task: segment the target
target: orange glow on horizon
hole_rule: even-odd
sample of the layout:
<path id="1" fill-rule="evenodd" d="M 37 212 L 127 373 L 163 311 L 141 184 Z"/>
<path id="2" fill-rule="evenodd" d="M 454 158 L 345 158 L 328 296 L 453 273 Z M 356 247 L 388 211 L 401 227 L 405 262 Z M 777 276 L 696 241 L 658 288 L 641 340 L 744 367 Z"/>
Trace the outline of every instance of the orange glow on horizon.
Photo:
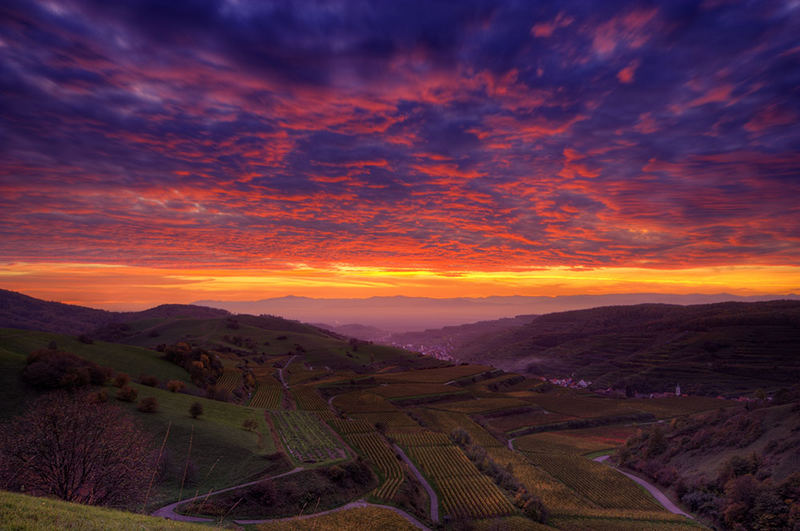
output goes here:
<path id="1" fill-rule="evenodd" d="M 333 265 L 326 268 L 298 264 L 282 269 L 169 269 L 100 264 L 58 263 L 10 263 L 0 265 L 0 287 L 42 299 L 115 310 L 136 310 L 167 303 L 188 303 L 204 299 L 227 300 L 253 300 L 291 295 L 321 298 L 357 298 L 400 295 L 438 298 L 525 295 L 530 296 L 591 295 L 635 293 L 769 295 L 783 295 L 800 292 L 800 266 L 751 265 L 665 269 L 626 268 L 618 267 L 583 269 L 560 267 L 506 271 L 442 271 Z"/>

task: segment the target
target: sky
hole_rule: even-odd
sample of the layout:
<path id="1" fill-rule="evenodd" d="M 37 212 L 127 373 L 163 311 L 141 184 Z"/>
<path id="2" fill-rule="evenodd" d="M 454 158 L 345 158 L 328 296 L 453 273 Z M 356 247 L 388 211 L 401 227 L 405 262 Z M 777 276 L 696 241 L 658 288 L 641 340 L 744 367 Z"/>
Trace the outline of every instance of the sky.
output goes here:
<path id="1" fill-rule="evenodd" d="M 314 297 L 552 295 L 644 292 L 778 294 L 800 291 L 800 4 L 797 0 L 632 2 L 628 1 L 293 1 L 199 0 L 179 1 L 5 0 L 0 7 L 0 287 L 48 299 L 111 308 L 128 308 L 201 299 L 246 300 L 294 294 Z"/>

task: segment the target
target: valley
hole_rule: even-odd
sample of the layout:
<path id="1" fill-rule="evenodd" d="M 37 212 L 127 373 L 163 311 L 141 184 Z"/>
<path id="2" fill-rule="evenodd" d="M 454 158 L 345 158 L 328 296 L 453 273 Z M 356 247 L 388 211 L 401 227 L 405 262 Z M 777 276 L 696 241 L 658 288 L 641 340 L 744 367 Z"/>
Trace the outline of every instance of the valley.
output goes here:
<path id="1" fill-rule="evenodd" d="M 0 356 L 5 422 L 11 421 L 46 391 L 28 384 L 32 352 L 67 352 L 108 369 L 108 380 L 88 388 L 105 395 L 109 406 L 123 409 L 150 438 L 157 461 L 146 497 L 132 496 L 119 508 L 199 525 L 241 525 L 262 529 L 355 525 L 368 513 L 399 528 L 453 529 L 695 529 L 725 520 L 711 509 L 685 503 L 687 493 L 706 487 L 682 466 L 695 467 L 714 475 L 723 462 L 702 457 L 704 450 L 697 446 L 664 465 L 652 465 L 654 455 L 638 449 L 655 435 L 685 445 L 677 434 L 700 430 L 695 419 L 709 414 L 723 419 L 754 410 L 773 416 L 797 399 L 791 392 L 763 394 L 747 402 L 693 394 L 657 398 L 633 397 L 558 386 L 535 374 L 497 369 L 495 363 L 453 362 L 347 337 L 306 324 L 268 316 L 231 315 L 209 316 L 204 310 L 189 307 L 126 322 L 107 322 L 80 337 L 16 328 L 0 328 Z M 763 472 L 785 482 L 798 467 L 790 450 L 797 433 L 789 426 L 781 431 L 752 427 L 752 443 L 724 455 L 743 459 L 753 451 L 765 455 Z M 614 462 L 649 478 L 692 519 L 667 509 L 631 478 L 593 458 L 611 454 Z M 26 501 L 11 497 L 4 518 Z M 665 477 L 684 477 L 681 490 Z M 123 387 L 132 389 L 134 399 L 121 399 Z M 153 412 L 141 407 L 147 399 L 157 403 Z M 723 487 L 710 495 L 723 504 Z M 14 489 L 14 482 L 5 477 L 5 488 Z"/>

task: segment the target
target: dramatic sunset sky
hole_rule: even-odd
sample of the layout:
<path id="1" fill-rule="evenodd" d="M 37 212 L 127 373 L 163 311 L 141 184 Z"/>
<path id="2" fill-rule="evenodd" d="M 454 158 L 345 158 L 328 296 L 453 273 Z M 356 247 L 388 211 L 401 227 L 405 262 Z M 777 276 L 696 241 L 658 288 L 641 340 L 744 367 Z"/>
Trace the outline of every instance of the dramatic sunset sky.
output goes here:
<path id="1" fill-rule="evenodd" d="M 780 294 L 800 291 L 800 4 L 797 0 L 620 2 L 616 1 L 350 1 L 144 0 L 4 0 L 0 6 L 0 286 L 38 297 L 109 308 L 128 308 L 201 299 L 254 299 L 292 294 L 319 297 L 545 295 L 630 292 Z"/>

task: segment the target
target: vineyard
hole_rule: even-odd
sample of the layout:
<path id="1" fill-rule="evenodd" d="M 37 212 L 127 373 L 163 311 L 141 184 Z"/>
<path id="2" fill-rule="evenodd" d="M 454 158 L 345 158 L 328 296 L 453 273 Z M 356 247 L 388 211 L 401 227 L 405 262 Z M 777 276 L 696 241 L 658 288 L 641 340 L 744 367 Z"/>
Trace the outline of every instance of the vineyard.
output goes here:
<path id="1" fill-rule="evenodd" d="M 370 392 L 355 391 L 335 396 L 332 403 L 337 408 L 347 413 L 368 412 L 390 412 L 399 411 L 398 408 L 382 397 L 374 393 Z"/>
<path id="2" fill-rule="evenodd" d="M 343 445 L 327 425 L 322 422 L 315 412 L 301 411 L 271 411 L 270 415 L 286 449 L 298 462 L 315 463 L 340 460 L 347 457 L 347 452 Z"/>
<path id="3" fill-rule="evenodd" d="M 250 407 L 266 409 L 279 409 L 280 407 L 282 396 L 282 388 L 277 385 L 271 385 L 259 384 L 259 385 L 250 402 Z"/>
<path id="4" fill-rule="evenodd" d="M 347 420 L 335 418 L 327 422 L 335 429 L 335 430 L 344 435 L 371 432 L 375 429 L 371 424 L 366 421 L 361 419 L 351 420 Z"/>
<path id="5" fill-rule="evenodd" d="M 495 397 L 493 398 L 482 398 L 478 400 L 468 400 L 456 402 L 452 402 L 436 406 L 437 409 L 471 414 L 494 411 L 505 409 L 530 406 L 530 403 L 522 399 L 510 397 Z"/>
<path id="6" fill-rule="evenodd" d="M 608 509 L 622 509 L 646 511 L 659 511 L 663 508 L 650 495 L 631 480 L 610 467 L 576 455 L 524 452 L 527 459 L 581 495 L 600 507 Z"/>
<path id="7" fill-rule="evenodd" d="M 452 444 L 443 445 L 442 435 L 429 432 L 422 432 L 417 436 L 407 436 L 418 445 L 406 446 L 407 454 L 419 467 L 425 476 L 435 484 L 441 496 L 442 510 L 451 516 L 461 518 L 486 518 L 514 514 L 518 511 L 492 480 L 482 474 L 460 449 Z M 427 439 L 434 445 L 423 445 Z"/>
<path id="8" fill-rule="evenodd" d="M 296 403 L 298 409 L 316 411 L 325 411 L 329 410 L 327 402 L 323 400 L 317 391 L 315 387 L 294 387 L 291 391 Z"/>
<path id="9" fill-rule="evenodd" d="M 231 392 L 242 384 L 242 374 L 237 370 L 225 370 L 217 381 L 215 385 L 218 389 L 224 390 Z"/>
<path id="10" fill-rule="evenodd" d="M 404 431 L 392 432 L 388 435 L 398 444 L 405 447 L 418 446 L 445 446 L 452 445 L 452 441 L 445 434 L 437 432 L 433 432 L 425 430 L 417 431 Z"/>
<path id="11" fill-rule="evenodd" d="M 419 424 L 406 414 L 400 411 L 394 412 L 384 412 L 362 413 L 354 414 L 353 417 L 364 420 L 374 426 L 379 423 L 383 424 L 389 429 L 394 430 L 412 428 L 419 428 Z"/>
<path id="12" fill-rule="evenodd" d="M 552 453 L 563 453 L 584 454 L 621 446 L 627 438 L 636 433 L 639 428 L 632 426 L 603 426 L 593 428 L 537 433 L 517 438 L 514 442 L 514 447 L 519 450 Z"/>
<path id="13" fill-rule="evenodd" d="M 408 371 L 395 373 L 381 373 L 377 379 L 383 382 L 400 382 L 439 383 L 441 384 L 462 378 L 475 375 L 494 370 L 492 367 L 475 365 L 461 365 L 457 366 Z"/>
<path id="14" fill-rule="evenodd" d="M 431 409 L 419 409 L 416 414 L 428 424 L 433 426 L 447 434 L 458 428 L 463 429 L 468 432 L 474 441 L 485 448 L 504 446 L 501 442 L 496 439 L 482 427 L 475 422 L 467 414 Z"/>
<path id="15" fill-rule="evenodd" d="M 347 436 L 347 440 L 358 450 L 366 456 L 378 467 L 384 480 L 383 484 L 372 493 L 378 498 L 389 499 L 393 498 L 404 479 L 403 471 L 396 456 L 381 436 L 376 431 L 367 433 L 355 433 Z"/>

